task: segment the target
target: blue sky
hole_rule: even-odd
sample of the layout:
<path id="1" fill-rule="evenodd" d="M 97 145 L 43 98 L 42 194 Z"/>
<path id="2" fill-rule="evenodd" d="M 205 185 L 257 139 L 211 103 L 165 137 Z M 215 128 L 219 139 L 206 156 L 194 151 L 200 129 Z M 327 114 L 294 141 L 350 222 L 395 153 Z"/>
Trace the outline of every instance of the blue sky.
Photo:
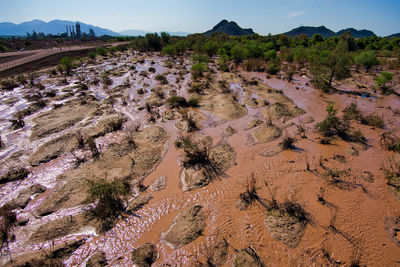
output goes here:
<path id="1" fill-rule="evenodd" d="M 335 31 L 350 27 L 358 29 L 369 29 L 382 36 L 400 32 L 400 0 L 283 0 L 279 1 L 259 0 L 116 0 L 0 0 L 0 21 L 19 23 L 36 19 L 47 21 L 55 19 L 76 20 L 117 31 L 132 29 L 155 31 L 182 31 L 192 33 L 206 31 L 223 19 L 236 21 L 242 28 L 252 28 L 256 32 L 263 35 L 270 33 L 275 34 L 285 32 L 301 25 L 308 26 L 319 26 L 323 25 Z"/>

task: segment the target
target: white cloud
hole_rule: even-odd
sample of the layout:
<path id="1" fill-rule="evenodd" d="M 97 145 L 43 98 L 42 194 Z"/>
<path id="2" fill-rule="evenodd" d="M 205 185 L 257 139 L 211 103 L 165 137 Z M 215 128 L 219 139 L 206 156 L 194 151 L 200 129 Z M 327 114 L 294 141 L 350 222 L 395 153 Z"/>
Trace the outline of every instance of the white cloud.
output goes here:
<path id="1" fill-rule="evenodd" d="M 286 18 L 294 18 L 302 15 L 307 11 L 305 10 L 299 10 L 301 11 L 296 11 L 291 13 L 286 16 Z"/>

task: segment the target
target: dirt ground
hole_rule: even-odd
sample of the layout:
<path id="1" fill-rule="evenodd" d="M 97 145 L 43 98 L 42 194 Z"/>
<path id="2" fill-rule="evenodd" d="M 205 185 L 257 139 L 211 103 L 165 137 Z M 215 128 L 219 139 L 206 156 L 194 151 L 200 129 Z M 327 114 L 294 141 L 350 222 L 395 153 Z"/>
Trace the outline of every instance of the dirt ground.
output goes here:
<path id="1" fill-rule="evenodd" d="M 337 92 L 327 94 L 313 87 L 307 75 L 296 75 L 291 82 L 259 72 L 222 73 L 217 70 L 217 60 L 212 59 L 207 67 L 213 69 L 197 82 L 202 92 L 193 92 L 190 71 L 191 62 L 186 58 L 169 59 L 157 53 L 140 53 L 130 50 L 92 60 L 82 59 L 69 77 L 46 71 L 40 72 L 28 79 L 28 83 L 7 91 L 1 91 L 0 110 L 1 147 L 0 151 L 1 177 L 9 177 L 19 168 L 25 168 L 28 174 L 0 184 L 0 207 L 7 205 L 16 213 L 16 221 L 1 251 L 0 265 L 13 266 L 35 261 L 43 264 L 62 263 L 67 266 L 130 266 L 134 263 L 161 266 L 310 266 L 394 266 L 400 261 L 399 232 L 400 201 L 399 153 L 388 150 L 388 143 L 400 130 L 400 99 L 396 94 L 384 95 L 375 89 L 372 73 L 352 72 L 352 78 L 333 84 L 339 90 L 361 94 Z M 112 227 L 104 233 L 100 231 L 100 221 L 89 216 L 87 212 L 99 203 L 90 199 L 88 184 L 99 181 L 129 185 L 129 192 L 119 197 L 124 208 Z M 327 102 L 334 102 L 340 118 L 351 103 L 356 103 L 362 116 L 377 115 L 383 120 L 384 127 L 370 126 L 357 119 L 348 121 L 353 131 L 359 130 L 366 139 L 362 142 L 333 136 L 325 137 L 314 127 L 326 118 Z M 209 140 L 209 144 L 202 153 L 192 156 L 194 164 L 187 161 L 189 144 L 184 142 L 190 137 L 192 141 Z M 169 96 L 198 97 L 198 105 L 170 107 Z M 164 74 L 167 85 L 155 79 L 156 74 Z M 393 89 L 400 93 L 399 83 L 393 83 Z M 17 114 L 24 114 L 22 124 Z"/>

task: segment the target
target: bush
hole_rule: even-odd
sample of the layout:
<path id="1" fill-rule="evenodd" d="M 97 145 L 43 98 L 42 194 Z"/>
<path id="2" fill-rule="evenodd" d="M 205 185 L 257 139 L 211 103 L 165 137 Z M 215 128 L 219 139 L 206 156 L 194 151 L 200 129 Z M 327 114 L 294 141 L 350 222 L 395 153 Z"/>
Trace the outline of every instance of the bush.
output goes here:
<path id="1" fill-rule="evenodd" d="M 351 120 L 353 119 L 358 120 L 362 117 L 361 114 L 360 110 L 358 108 L 357 103 L 354 102 L 352 103 L 344 109 L 343 114 L 344 112 L 343 118 L 346 120 Z"/>
<path id="2" fill-rule="evenodd" d="M 11 79 L 6 79 L 8 80 L 2 80 L 1 83 L 2 88 L 0 89 L 5 90 L 7 91 L 12 90 L 17 87 L 18 87 L 18 84 L 16 83 Z"/>
<path id="3" fill-rule="evenodd" d="M 380 75 L 376 80 L 376 82 L 377 86 L 381 89 L 384 94 L 388 92 L 389 86 L 388 88 L 388 84 L 393 78 L 393 74 L 389 72 L 382 71 L 380 74 Z"/>
<path id="4" fill-rule="evenodd" d="M 203 77 L 203 72 L 207 71 L 207 67 L 205 63 L 196 63 L 198 64 L 194 64 L 191 68 L 191 73 L 193 77 L 194 80 L 198 80 L 199 78 Z"/>
<path id="5" fill-rule="evenodd" d="M 267 68 L 266 69 L 268 74 L 274 75 L 278 73 L 280 70 L 280 64 L 279 66 L 278 62 L 271 62 L 267 64 Z"/>
<path id="6" fill-rule="evenodd" d="M 200 165 L 206 167 L 212 166 L 212 164 L 209 158 L 210 151 L 211 147 L 211 143 L 206 140 L 197 141 L 194 141 L 189 137 L 183 144 L 184 153 L 183 164 L 184 167 L 192 167 L 198 165 Z"/>
<path id="7" fill-rule="evenodd" d="M 243 65 L 246 70 L 249 71 L 260 71 L 258 72 L 264 71 L 265 67 L 265 63 L 264 60 L 255 58 L 251 58 L 251 59 L 246 60 Z"/>
<path id="8" fill-rule="evenodd" d="M 200 98 L 198 97 L 192 96 L 192 98 L 191 96 L 187 102 L 187 106 L 192 107 L 198 107 L 200 102 Z"/>
<path id="9" fill-rule="evenodd" d="M 155 73 L 156 71 L 157 70 L 153 67 L 151 67 L 147 70 L 150 72 Z"/>
<path id="10" fill-rule="evenodd" d="M 96 50 L 96 52 L 97 54 L 102 56 L 106 56 L 108 52 L 107 49 L 106 49 L 103 47 L 98 47 Z"/>
<path id="11" fill-rule="evenodd" d="M 94 201 L 98 201 L 96 206 L 89 212 L 95 217 L 101 221 L 101 227 L 100 231 L 104 232 L 112 228 L 113 223 L 115 222 L 122 211 L 124 211 L 124 206 L 120 197 L 120 196 L 128 194 L 130 190 L 129 185 L 115 182 L 110 183 L 102 180 L 96 182 L 88 181 L 88 192 L 89 194 L 88 201 L 92 202 Z"/>
<path id="12" fill-rule="evenodd" d="M 64 71 L 69 77 L 71 71 L 73 67 L 73 60 L 69 57 L 65 57 L 61 59 L 59 66 L 59 70 L 60 70 Z"/>
<path id="13" fill-rule="evenodd" d="M 361 122 L 362 124 L 374 127 L 381 128 L 383 129 L 384 127 L 384 123 L 382 118 L 378 116 L 374 115 L 370 115 L 361 118 Z"/>
<path id="14" fill-rule="evenodd" d="M 284 150 L 293 149 L 294 147 L 294 145 L 293 145 L 295 141 L 295 139 L 289 136 L 288 136 L 284 138 L 279 144 L 283 151 Z"/>
<path id="15" fill-rule="evenodd" d="M 155 76 L 155 80 L 160 81 L 160 83 L 164 85 L 168 84 L 168 81 L 166 77 L 162 74 L 158 74 Z"/>
<path id="16" fill-rule="evenodd" d="M 88 53 L 88 57 L 91 59 L 95 59 L 96 57 L 96 53 L 92 51 Z"/>
<path id="17" fill-rule="evenodd" d="M 372 66 L 380 64 L 376 57 L 376 53 L 373 51 L 365 51 L 363 52 L 354 58 L 355 62 L 356 62 L 357 66 L 361 66 L 365 67 L 367 71 L 372 68 Z"/>
<path id="18" fill-rule="evenodd" d="M 167 102 L 171 109 L 172 108 L 176 108 L 185 107 L 187 106 L 187 102 L 185 98 L 178 96 L 172 96 L 167 99 Z"/>
<path id="19" fill-rule="evenodd" d="M 162 49 L 161 54 L 163 55 L 174 56 L 178 53 L 177 52 L 174 45 L 168 45 Z"/>

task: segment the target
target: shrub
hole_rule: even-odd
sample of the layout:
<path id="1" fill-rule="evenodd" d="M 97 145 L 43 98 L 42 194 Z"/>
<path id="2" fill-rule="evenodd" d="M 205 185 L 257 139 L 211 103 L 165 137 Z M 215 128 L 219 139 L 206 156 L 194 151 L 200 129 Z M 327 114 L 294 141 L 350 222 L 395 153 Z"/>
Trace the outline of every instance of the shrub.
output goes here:
<path id="1" fill-rule="evenodd" d="M 211 143 L 206 140 L 196 141 L 198 142 L 191 140 L 193 139 L 189 138 L 183 144 L 184 153 L 183 164 L 184 167 L 192 167 L 198 165 L 205 166 L 203 167 L 212 166 L 212 164 L 209 158 L 210 151 L 211 147 Z"/>
<path id="2" fill-rule="evenodd" d="M 284 138 L 279 144 L 283 151 L 284 150 L 291 149 L 295 148 L 294 147 L 293 143 L 294 145 L 295 139 L 293 137 L 287 136 L 288 137 L 284 137 Z"/>
<path id="3" fill-rule="evenodd" d="M 137 91 L 137 94 L 142 95 L 144 94 L 144 92 L 143 88 L 139 88 Z"/>
<path id="4" fill-rule="evenodd" d="M 102 56 L 106 56 L 108 52 L 107 49 L 106 49 L 103 47 L 98 47 L 96 50 L 96 52 L 97 54 Z"/>
<path id="5" fill-rule="evenodd" d="M 393 158 L 389 158 L 389 162 L 383 167 L 384 173 L 385 171 L 385 176 L 387 180 L 387 184 L 393 187 L 396 191 L 400 192 L 400 163 Z"/>
<path id="6" fill-rule="evenodd" d="M 12 90 L 17 87 L 18 87 L 18 84 L 16 83 L 11 79 L 6 79 L 8 80 L 2 80 L 1 82 L 2 90 L 8 90 L 6 91 Z"/>
<path id="7" fill-rule="evenodd" d="M 204 85 L 200 83 L 193 83 L 191 87 L 188 91 L 189 93 L 193 93 L 202 94 L 204 93 Z"/>
<path id="8" fill-rule="evenodd" d="M 96 57 L 96 53 L 92 51 L 88 53 L 88 57 L 91 59 L 95 59 Z"/>
<path id="9" fill-rule="evenodd" d="M 356 62 L 357 66 L 361 66 L 365 67 L 367 71 L 372 68 L 372 66 L 380 64 L 376 57 L 376 53 L 373 51 L 364 51 L 354 58 L 355 62 Z"/>
<path id="10" fill-rule="evenodd" d="M 380 74 L 380 75 L 376 80 L 376 82 L 377 86 L 381 89 L 384 94 L 388 92 L 389 86 L 388 88 L 388 84 L 393 78 L 393 74 L 389 72 L 382 71 Z"/>
<path id="11" fill-rule="evenodd" d="M 193 77 L 194 80 L 198 80 L 199 78 L 203 77 L 203 72 L 207 71 L 207 67 L 205 63 L 195 63 L 191 68 L 191 73 Z"/>
<path id="12" fill-rule="evenodd" d="M 400 153 L 400 138 L 397 137 L 393 135 L 389 132 L 385 132 L 387 133 L 383 133 L 381 136 L 380 142 L 382 147 L 390 151 L 392 151 Z"/>
<path id="13" fill-rule="evenodd" d="M 59 66 L 59 70 L 60 70 L 64 71 L 69 77 L 71 71 L 73 67 L 73 60 L 69 57 L 65 57 L 61 59 Z"/>
<path id="14" fill-rule="evenodd" d="M 156 71 L 157 70 L 153 67 L 151 67 L 147 70 L 150 72 L 155 73 Z"/>
<path id="15" fill-rule="evenodd" d="M 169 104 L 170 108 L 173 108 L 185 107 L 187 106 L 187 102 L 185 98 L 178 96 L 172 96 L 167 99 L 168 106 Z"/>
<path id="16" fill-rule="evenodd" d="M 374 127 L 380 128 L 384 128 L 384 122 L 382 118 L 376 115 L 370 115 L 368 116 L 362 117 L 360 121 L 361 121 L 362 124 Z"/>
<path id="17" fill-rule="evenodd" d="M 187 106 L 192 107 L 198 107 L 200 102 L 200 98 L 198 97 L 192 96 L 192 98 L 191 96 L 187 102 Z"/>
<path id="18" fill-rule="evenodd" d="M 171 45 L 168 45 L 162 49 L 161 54 L 163 55 L 174 56 L 178 53 L 177 52 L 175 48 L 175 46 L 170 44 Z"/>
<path id="19" fill-rule="evenodd" d="M 357 103 L 354 102 L 352 103 L 344 109 L 343 114 L 344 112 L 343 118 L 346 120 L 350 120 L 354 119 L 358 120 L 362 117 L 361 114 L 360 110 L 358 108 Z"/>
<path id="20" fill-rule="evenodd" d="M 192 61 L 196 63 L 196 64 L 203 63 L 205 64 L 208 63 L 209 59 L 207 55 L 199 54 L 193 54 L 191 57 Z"/>
<path id="21" fill-rule="evenodd" d="M 169 83 L 168 82 L 168 81 L 166 77 L 162 74 L 158 74 L 155 76 L 155 80 L 160 81 L 160 83 L 164 85 Z"/>
<path id="22" fill-rule="evenodd" d="M 98 201 L 95 207 L 89 211 L 95 217 L 101 221 L 101 227 L 100 232 L 104 232 L 112 228 L 113 223 L 115 222 L 122 211 L 124 211 L 124 206 L 120 197 L 120 196 L 128 194 L 130 190 L 128 185 L 120 183 L 114 182 L 110 183 L 103 180 L 94 182 L 92 181 L 88 181 L 88 192 L 89 194 L 88 201 L 92 202 L 94 201 Z"/>
<path id="23" fill-rule="evenodd" d="M 268 73 L 272 75 L 277 74 L 280 70 L 280 65 L 276 62 L 271 62 L 267 64 L 267 69 L 266 67 L 267 73 Z"/>
<path id="24" fill-rule="evenodd" d="M 253 58 L 246 60 L 243 65 L 246 70 L 249 71 L 260 71 L 258 72 L 264 71 L 265 67 L 265 63 L 264 60 L 260 59 Z"/>

